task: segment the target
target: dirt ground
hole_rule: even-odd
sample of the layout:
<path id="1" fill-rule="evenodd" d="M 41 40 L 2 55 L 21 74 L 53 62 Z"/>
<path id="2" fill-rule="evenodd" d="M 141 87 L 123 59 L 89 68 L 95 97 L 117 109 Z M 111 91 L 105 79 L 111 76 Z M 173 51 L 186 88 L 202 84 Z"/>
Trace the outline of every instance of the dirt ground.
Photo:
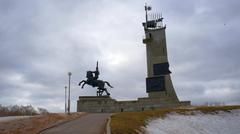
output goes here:
<path id="1" fill-rule="evenodd" d="M 0 122 L 0 134 L 37 134 L 43 130 L 66 122 L 72 120 L 79 118 L 87 113 L 73 113 L 70 115 L 60 114 L 56 114 L 40 115 L 28 118 L 13 120 L 14 121 Z"/>

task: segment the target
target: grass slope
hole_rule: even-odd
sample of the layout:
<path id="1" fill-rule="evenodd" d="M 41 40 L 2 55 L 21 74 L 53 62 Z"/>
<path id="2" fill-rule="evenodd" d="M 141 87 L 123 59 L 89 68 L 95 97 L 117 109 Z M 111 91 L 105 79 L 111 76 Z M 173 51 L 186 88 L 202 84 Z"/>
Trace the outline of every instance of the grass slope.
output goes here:
<path id="1" fill-rule="evenodd" d="M 174 112 L 182 114 L 186 114 L 186 113 L 190 114 L 194 114 L 193 111 L 200 111 L 204 113 L 212 113 L 218 111 L 227 111 L 235 109 L 240 109 L 240 106 L 210 106 L 212 107 L 206 106 L 200 106 L 202 107 L 180 108 L 170 108 L 154 110 L 141 112 L 126 112 L 114 114 L 115 115 L 111 116 L 111 125 L 110 123 L 111 129 L 111 133 L 114 134 L 138 134 L 138 132 L 143 132 L 142 128 L 140 127 L 148 125 L 146 124 L 147 122 L 146 121 L 152 118 L 163 117 L 167 114 L 171 112 Z"/>

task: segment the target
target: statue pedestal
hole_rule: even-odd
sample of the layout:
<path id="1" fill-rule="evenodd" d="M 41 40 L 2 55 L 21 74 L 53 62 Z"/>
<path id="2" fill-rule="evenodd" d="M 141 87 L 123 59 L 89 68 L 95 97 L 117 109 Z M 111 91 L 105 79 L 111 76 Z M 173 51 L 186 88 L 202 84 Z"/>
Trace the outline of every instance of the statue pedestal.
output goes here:
<path id="1" fill-rule="evenodd" d="M 115 107 L 114 107 L 117 102 L 114 98 L 113 100 L 110 96 L 79 96 L 79 100 L 77 102 L 77 111 L 80 112 L 95 112 L 93 113 L 98 112 L 96 113 L 101 112 L 111 112 L 115 111 Z"/>
<path id="2" fill-rule="evenodd" d="M 77 102 L 77 112 L 82 112 L 101 113 L 106 113 L 123 112 L 127 111 L 128 112 L 140 111 L 158 109 L 158 108 L 175 107 L 182 106 L 186 106 L 190 105 L 190 102 L 189 101 L 181 102 L 172 100 L 174 99 L 168 98 L 148 98 L 150 97 L 142 98 L 138 98 L 138 100 L 118 101 L 117 101 L 109 96 L 79 96 L 79 100 Z"/>

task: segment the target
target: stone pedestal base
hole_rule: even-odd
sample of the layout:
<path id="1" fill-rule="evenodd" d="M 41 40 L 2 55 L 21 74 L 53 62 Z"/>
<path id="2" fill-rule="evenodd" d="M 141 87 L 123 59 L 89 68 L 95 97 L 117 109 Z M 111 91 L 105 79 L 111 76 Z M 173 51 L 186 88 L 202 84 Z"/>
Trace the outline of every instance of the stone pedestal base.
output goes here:
<path id="1" fill-rule="evenodd" d="M 112 112 L 116 110 L 114 109 L 117 102 L 117 101 L 108 96 L 80 96 L 78 101 L 77 102 L 77 111 L 80 112 Z"/>
<path id="2" fill-rule="evenodd" d="M 142 98 L 138 98 L 138 100 L 128 101 L 117 101 L 108 96 L 80 96 L 78 101 L 77 102 L 77 112 L 88 112 L 97 113 L 102 112 L 106 113 L 106 112 L 110 113 L 119 112 L 125 112 L 125 111 L 129 112 L 138 111 L 151 110 L 161 108 L 171 107 L 184 106 L 190 105 L 190 101 L 186 101 L 182 102 L 175 101 L 169 98 L 148 98 L 150 97 Z"/>

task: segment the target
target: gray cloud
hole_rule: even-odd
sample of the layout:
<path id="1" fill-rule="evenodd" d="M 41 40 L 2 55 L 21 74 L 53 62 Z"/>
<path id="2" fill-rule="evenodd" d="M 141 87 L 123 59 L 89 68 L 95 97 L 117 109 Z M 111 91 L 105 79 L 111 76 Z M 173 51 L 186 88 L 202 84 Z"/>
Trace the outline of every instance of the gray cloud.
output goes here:
<path id="1" fill-rule="evenodd" d="M 68 82 L 67 71 L 73 71 L 72 82 L 72 95 L 73 105 L 72 110 L 76 110 L 76 101 L 79 95 L 95 95 L 95 90 L 88 86 L 81 90 L 77 85 L 80 80 L 85 78 L 85 71 L 95 69 L 95 64 L 98 59 L 101 73 L 100 78 L 108 81 L 116 88 L 110 89 L 112 97 L 120 100 L 129 99 L 135 99 L 139 97 L 147 96 L 145 92 L 146 62 L 146 56 L 145 47 L 142 43 L 142 38 L 144 34 L 142 25 L 141 24 L 144 19 L 144 13 L 143 6 L 146 1 L 80 1 L 76 0 L 64 1 L 13 1 L 0 1 L 0 51 L 1 55 L 0 62 L 0 104 L 31 104 L 45 107 L 52 111 L 63 111 L 64 105 L 64 87 Z M 238 60 L 240 47 L 238 37 L 240 33 L 239 22 L 239 13 L 238 5 L 240 4 L 237 0 L 225 1 L 189 1 L 166 0 L 158 1 L 153 0 L 149 2 L 153 7 L 153 12 L 163 12 L 165 23 L 168 25 L 166 30 L 170 65 L 173 81 L 178 95 L 181 100 L 190 100 L 195 104 L 201 104 L 207 102 L 221 101 L 230 104 L 239 104 L 240 86 L 239 80 L 240 73 Z"/>

